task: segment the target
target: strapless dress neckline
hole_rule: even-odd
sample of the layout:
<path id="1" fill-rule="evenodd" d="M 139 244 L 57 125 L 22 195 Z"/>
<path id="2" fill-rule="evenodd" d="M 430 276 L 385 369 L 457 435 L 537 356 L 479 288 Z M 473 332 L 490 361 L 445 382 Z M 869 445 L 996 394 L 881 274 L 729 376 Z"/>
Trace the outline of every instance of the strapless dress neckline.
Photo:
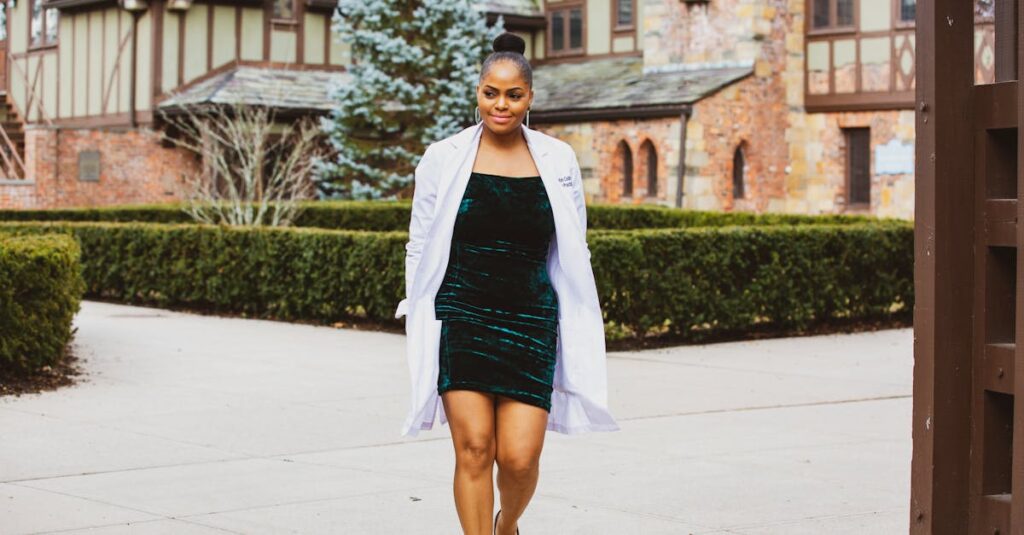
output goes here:
<path id="1" fill-rule="evenodd" d="M 537 179 L 542 178 L 538 175 L 522 177 L 514 177 L 473 171 L 471 174 L 486 177 L 490 177 L 497 178 L 505 180 L 518 180 Z"/>

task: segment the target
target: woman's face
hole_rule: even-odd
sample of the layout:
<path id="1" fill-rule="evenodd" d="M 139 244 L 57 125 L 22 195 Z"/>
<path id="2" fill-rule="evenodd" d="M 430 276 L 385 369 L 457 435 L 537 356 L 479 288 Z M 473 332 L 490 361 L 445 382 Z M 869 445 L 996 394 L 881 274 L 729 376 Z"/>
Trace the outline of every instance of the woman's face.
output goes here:
<path id="1" fill-rule="evenodd" d="M 486 127 L 497 134 L 507 134 L 518 129 L 533 101 L 533 90 L 527 84 L 512 61 L 500 61 L 493 64 L 490 70 L 477 87 L 477 98 L 481 119 Z"/>

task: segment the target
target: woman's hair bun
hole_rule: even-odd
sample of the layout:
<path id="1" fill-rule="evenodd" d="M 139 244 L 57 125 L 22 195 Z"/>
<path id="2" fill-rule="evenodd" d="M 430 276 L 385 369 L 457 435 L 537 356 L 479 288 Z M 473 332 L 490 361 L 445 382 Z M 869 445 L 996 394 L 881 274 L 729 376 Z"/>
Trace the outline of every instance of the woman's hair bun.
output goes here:
<path id="1" fill-rule="evenodd" d="M 526 44 L 524 39 L 514 33 L 504 32 L 496 37 L 492 44 L 493 52 L 502 52 L 506 51 L 515 52 L 520 54 L 524 54 L 526 49 Z"/>

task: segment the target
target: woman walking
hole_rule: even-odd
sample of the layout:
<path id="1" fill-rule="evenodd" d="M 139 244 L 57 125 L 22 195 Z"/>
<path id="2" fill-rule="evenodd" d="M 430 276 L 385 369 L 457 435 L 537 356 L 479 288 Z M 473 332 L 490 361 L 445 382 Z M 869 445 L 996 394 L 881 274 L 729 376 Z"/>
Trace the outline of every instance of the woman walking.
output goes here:
<path id="1" fill-rule="evenodd" d="M 478 123 L 428 147 L 417 167 L 406 264 L 406 298 L 399 304 L 396 317 L 405 316 L 413 402 L 401 433 L 414 437 L 420 429 L 431 429 L 436 416 L 450 426 L 455 453 L 454 498 L 462 529 L 468 535 L 518 535 L 518 521 L 537 487 L 540 456 L 547 428 L 565 434 L 620 429 L 608 411 L 603 323 L 586 241 L 586 216 L 580 172 L 575 153 L 569 144 L 529 128 L 528 113 L 533 100 L 532 70 L 524 55 L 525 41 L 508 32 L 495 38 L 492 54 L 484 61 L 477 90 Z M 493 466 L 497 462 L 500 507 L 494 517 Z"/>

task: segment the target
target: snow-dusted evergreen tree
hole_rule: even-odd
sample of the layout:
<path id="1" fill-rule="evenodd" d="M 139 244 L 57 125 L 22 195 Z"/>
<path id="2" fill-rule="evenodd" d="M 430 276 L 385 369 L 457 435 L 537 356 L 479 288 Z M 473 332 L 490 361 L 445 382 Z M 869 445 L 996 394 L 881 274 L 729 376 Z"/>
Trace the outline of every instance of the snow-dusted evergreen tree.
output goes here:
<path id="1" fill-rule="evenodd" d="M 347 82 L 330 89 L 331 99 L 337 103 L 329 116 L 321 118 L 321 126 L 335 152 L 331 159 L 317 161 L 315 180 L 320 198 L 377 199 L 394 199 L 412 183 L 416 166 L 426 146 L 473 123 L 480 64 L 490 51 L 493 39 L 504 30 L 504 20 L 499 16 L 494 26 L 487 27 L 485 13 L 470 0 L 340 0 L 332 22 L 334 36 L 350 46 L 352 61 L 348 71 L 352 76 Z"/>

